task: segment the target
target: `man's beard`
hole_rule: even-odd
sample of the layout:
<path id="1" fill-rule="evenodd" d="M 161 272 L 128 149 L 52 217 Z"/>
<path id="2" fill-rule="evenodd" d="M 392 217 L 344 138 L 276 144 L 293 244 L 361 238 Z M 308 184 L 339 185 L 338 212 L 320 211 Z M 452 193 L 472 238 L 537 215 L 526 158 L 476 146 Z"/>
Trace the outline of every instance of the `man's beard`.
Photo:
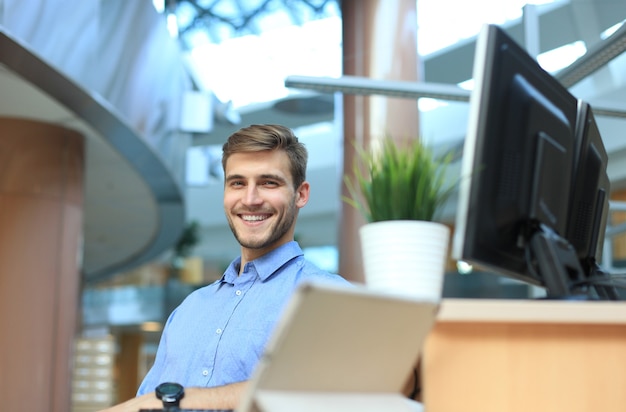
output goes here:
<path id="1" fill-rule="evenodd" d="M 247 240 L 242 238 L 238 233 L 230 217 L 227 219 L 231 230 L 236 239 L 241 246 L 250 249 L 263 249 L 271 246 L 283 237 L 291 228 L 295 221 L 297 213 L 297 209 L 294 202 L 292 202 L 286 211 L 281 220 L 277 222 L 277 226 L 271 229 L 268 236 L 264 238 L 250 239 Z"/>

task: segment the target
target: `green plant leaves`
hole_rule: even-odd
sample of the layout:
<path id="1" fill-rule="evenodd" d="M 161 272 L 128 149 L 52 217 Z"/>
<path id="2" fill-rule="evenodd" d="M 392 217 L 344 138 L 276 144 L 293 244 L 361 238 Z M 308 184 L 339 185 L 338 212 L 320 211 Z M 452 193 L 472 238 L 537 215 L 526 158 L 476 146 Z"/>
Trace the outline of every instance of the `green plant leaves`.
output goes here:
<path id="1" fill-rule="evenodd" d="M 353 167 L 354 177 L 344 176 L 344 181 L 349 194 L 342 199 L 360 211 L 368 222 L 391 220 L 421 220 L 432 221 L 440 209 L 452 193 L 455 185 L 447 183 L 446 176 L 447 168 L 451 161 L 451 154 L 437 160 L 431 149 L 417 140 L 411 140 L 401 147 L 388 137 L 382 141 L 381 149 L 367 151 L 357 147 L 357 159 Z"/>

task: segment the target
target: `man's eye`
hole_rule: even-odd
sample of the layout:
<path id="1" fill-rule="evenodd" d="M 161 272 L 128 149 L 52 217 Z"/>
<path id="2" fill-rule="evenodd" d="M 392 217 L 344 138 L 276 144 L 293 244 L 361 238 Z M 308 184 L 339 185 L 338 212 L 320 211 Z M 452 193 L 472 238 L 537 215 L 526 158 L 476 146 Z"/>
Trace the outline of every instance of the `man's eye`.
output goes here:
<path id="1" fill-rule="evenodd" d="M 240 181 L 231 181 L 231 184 L 229 184 L 233 187 L 239 187 L 244 185 L 244 182 Z"/>
<path id="2" fill-rule="evenodd" d="M 278 182 L 274 181 L 265 181 L 264 183 L 263 181 L 263 186 L 277 186 L 278 184 Z"/>

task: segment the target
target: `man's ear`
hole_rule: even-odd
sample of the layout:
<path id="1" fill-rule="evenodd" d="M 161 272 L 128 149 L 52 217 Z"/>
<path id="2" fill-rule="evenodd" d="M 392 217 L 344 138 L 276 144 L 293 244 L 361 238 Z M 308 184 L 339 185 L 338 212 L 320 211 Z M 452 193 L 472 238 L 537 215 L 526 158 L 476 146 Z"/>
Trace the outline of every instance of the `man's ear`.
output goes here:
<path id="1" fill-rule="evenodd" d="M 296 192 L 296 207 L 301 208 L 305 206 L 309 199 L 310 193 L 310 184 L 306 181 L 304 181 L 299 187 Z"/>

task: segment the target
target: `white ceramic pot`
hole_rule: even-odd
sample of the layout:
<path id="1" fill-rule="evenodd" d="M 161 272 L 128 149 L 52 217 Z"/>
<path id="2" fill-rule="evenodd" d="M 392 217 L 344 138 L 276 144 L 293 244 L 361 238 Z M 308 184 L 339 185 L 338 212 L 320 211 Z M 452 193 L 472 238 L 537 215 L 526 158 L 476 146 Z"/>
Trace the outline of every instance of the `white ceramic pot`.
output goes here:
<path id="1" fill-rule="evenodd" d="M 446 225 L 436 222 L 399 220 L 369 223 L 361 227 L 360 232 L 366 286 L 374 290 L 407 296 L 425 301 L 439 302 L 442 296 L 443 280 L 448 254 L 450 231 Z"/>

